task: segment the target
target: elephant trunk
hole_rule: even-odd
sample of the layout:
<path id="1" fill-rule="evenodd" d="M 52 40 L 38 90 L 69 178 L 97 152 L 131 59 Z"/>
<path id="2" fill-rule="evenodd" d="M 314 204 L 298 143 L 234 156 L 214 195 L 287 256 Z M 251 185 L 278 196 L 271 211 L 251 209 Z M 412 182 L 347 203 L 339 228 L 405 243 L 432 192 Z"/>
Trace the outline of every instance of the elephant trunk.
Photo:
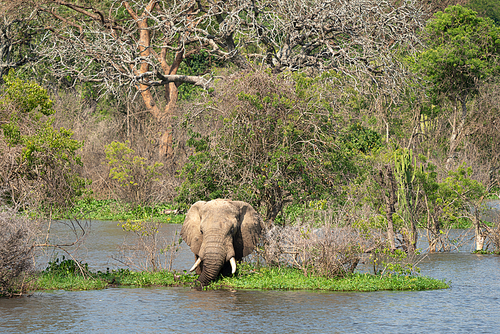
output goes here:
<path id="1" fill-rule="evenodd" d="M 225 262 L 226 256 L 226 252 L 223 246 L 222 240 L 219 238 L 210 238 L 213 240 L 207 240 L 206 243 L 205 251 L 202 257 L 203 259 L 203 270 L 201 274 L 198 279 L 203 286 L 208 285 L 212 281 L 216 279 L 219 273 Z"/>

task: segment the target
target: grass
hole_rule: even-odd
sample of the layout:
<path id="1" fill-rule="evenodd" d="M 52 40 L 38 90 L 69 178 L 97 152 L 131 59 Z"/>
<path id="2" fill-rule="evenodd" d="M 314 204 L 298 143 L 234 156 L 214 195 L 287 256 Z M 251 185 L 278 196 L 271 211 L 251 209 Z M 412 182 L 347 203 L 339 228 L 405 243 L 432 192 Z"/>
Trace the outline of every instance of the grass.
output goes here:
<path id="1" fill-rule="evenodd" d="M 265 267 L 257 268 L 247 265 L 239 266 L 239 272 L 237 276 L 231 277 L 224 277 L 213 283 L 207 288 L 212 289 L 228 288 L 237 289 L 283 290 L 313 290 L 336 291 L 364 291 L 397 290 L 410 290 L 415 291 L 441 289 L 449 288 L 449 285 L 444 281 L 422 276 L 386 275 L 383 276 L 370 274 L 363 274 L 355 273 L 343 278 L 329 278 L 318 276 L 304 275 L 302 271 L 296 269 L 290 268 Z"/>
<path id="2" fill-rule="evenodd" d="M 175 209 L 173 205 L 168 203 L 153 205 L 147 205 L 133 204 L 115 200 L 106 200 L 84 199 L 76 203 L 69 212 L 61 212 L 54 218 L 63 219 L 75 218 L 82 219 L 102 220 L 123 221 L 129 221 L 138 222 L 143 221 L 180 224 L 184 221 L 185 215 L 172 213 Z"/>
<path id="3" fill-rule="evenodd" d="M 103 289 L 109 287 L 153 287 L 166 286 L 170 287 L 177 286 L 193 286 L 197 276 L 185 274 L 179 274 L 167 271 L 151 272 L 136 272 L 125 269 L 121 269 L 102 273 L 104 272 L 91 273 L 89 272 L 84 275 L 80 273 L 53 273 L 44 271 L 36 275 L 36 290 L 67 290 L 74 291 Z"/>
<path id="4" fill-rule="evenodd" d="M 236 275 L 232 277 L 222 277 L 204 289 L 223 289 L 293 290 L 355 291 L 406 290 L 429 290 L 450 288 L 446 282 L 427 277 L 391 275 L 380 276 L 369 274 L 353 274 L 343 278 L 334 279 L 315 276 L 305 276 L 300 270 L 289 268 L 274 268 L 263 267 L 257 268 L 248 264 L 241 264 Z M 101 289 L 109 287 L 156 287 L 163 286 L 170 287 L 174 286 L 199 287 L 199 283 L 195 281 L 197 276 L 184 273 L 178 273 L 166 271 L 154 272 L 134 272 L 127 269 L 122 269 L 104 272 L 88 273 L 84 276 L 76 270 L 52 270 L 48 269 L 36 275 L 36 290 L 86 290 Z"/>

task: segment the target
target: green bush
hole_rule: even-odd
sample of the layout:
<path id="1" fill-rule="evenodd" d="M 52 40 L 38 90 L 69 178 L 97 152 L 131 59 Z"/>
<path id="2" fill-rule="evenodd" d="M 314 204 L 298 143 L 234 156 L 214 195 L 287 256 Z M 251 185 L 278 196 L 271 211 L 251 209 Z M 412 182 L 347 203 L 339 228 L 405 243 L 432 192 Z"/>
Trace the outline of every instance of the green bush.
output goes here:
<path id="1" fill-rule="evenodd" d="M 69 204 L 84 192 L 88 181 L 80 176 L 77 168 L 82 165 L 78 150 L 83 146 L 83 142 L 72 139 L 73 134 L 71 130 L 63 128 L 56 129 L 53 125 L 54 121 L 52 103 L 45 89 L 33 82 L 25 82 L 16 77 L 12 70 L 8 76 L 4 77 L 5 83 L 0 100 L 0 116 L 5 121 L 1 124 L 2 134 L 0 138 L 0 187 L 4 189 L 4 201 L 16 205 L 26 205 L 25 201 L 34 203 L 48 208 L 54 205 L 62 207 Z"/>
<path id="2" fill-rule="evenodd" d="M 44 272 L 56 275 L 68 275 L 77 274 L 88 273 L 88 263 L 78 263 L 72 259 L 66 259 L 64 254 L 61 259 L 57 258 L 53 261 L 49 262 L 47 267 Z"/>
<path id="3" fill-rule="evenodd" d="M 153 182 L 158 180 L 160 174 L 158 170 L 164 165 L 158 162 L 148 163 L 146 158 L 136 155 L 134 150 L 130 146 L 128 139 L 125 143 L 114 141 L 110 144 L 105 146 L 105 151 L 107 163 L 110 168 L 109 176 L 115 183 L 121 194 L 121 198 L 136 203 L 144 203 L 148 202 Z"/>
<path id="4" fill-rule="evenodd" d="M 216 89 L 216 95 L 209 103 L 211 114 L 203 115 L 212 130 L 202 135 L 199 131 L 191 131 L 191 138 L 187 143 L 196 150 L 180 173 L 184 181 L 178 191 L 177 201 L 187 203 L 219 197 L 228 197 L 246 201 L 258 208 L 263 205 L 267 221 L 273 221 L 286 202 L 302 203 L 306 201 L 341 195 L 341 185 L 357 172 L 351 158 L 355 153 L 344 146 L 346 140 L 337 135 L 340 127 L 335 118 L 334 111 L 311 91 L 285 77 L 257 71 L 244 73 Z M 185 124 L 194 124 L 192 119 Z"/>

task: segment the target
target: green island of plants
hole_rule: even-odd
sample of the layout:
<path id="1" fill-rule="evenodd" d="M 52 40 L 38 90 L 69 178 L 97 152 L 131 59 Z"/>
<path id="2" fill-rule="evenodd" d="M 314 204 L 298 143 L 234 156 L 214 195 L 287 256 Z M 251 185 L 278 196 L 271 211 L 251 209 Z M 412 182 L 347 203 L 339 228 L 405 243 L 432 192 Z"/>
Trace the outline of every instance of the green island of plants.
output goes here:
<path id="1" fill-rule="evenodd" d="M 380 275 L 355 273 L 341 278 L 330 278 L 312 275 L 305 275 L 301 270 L 287 267 L 260 267 L 243 262 L 238 268 L 236 275 L 229 277 L 221 277 L 203 289 L 211 290 L 222 289 L 294 290 L 352 291 L 409 290 L 414 291 L 450 288 L 448 284 L 444 281 L 422 276 L 393 275 L 395 274 Z M 112 287 L 201 287 L 196 280 L 197 275 L 167 271 L 150 272 L 146 271 L 137 272 L 126 269 L 121 269 L 103 272 L 90 272 L 86 264 L 77 265 L 73 260 L 63 260 L 50 263 L 48 268 L 35 276 L 35 290 L 87 290 L 102 289 Z"/>
<path id="2" fill-rule="evenodd" d="M 55 214 L 55 218 L 60 219 L 74 219 L 72 218 L 82 219 L 120 221 L 124 221 L 143 222 L 147 221 L 152 222 L 181 224 L 184 220 L 185 214 L 178 214 L 178 210 L 171 204 L 165 203 L 153 205 L 141 204 L 133 204 L 117 200 L 109 199 L 100 200 L 94 199 L 83 199 L 76 202 L 69 211 L 65 210 Z"/>

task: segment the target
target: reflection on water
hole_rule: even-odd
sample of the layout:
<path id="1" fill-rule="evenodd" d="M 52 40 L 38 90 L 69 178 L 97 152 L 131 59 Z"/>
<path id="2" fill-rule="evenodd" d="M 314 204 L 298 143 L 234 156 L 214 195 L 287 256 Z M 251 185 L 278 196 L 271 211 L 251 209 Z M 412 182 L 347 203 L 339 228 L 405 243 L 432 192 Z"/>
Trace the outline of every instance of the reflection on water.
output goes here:
<path id="1" fill-rule="evenodd" d="M 500 327 L 500 256 L 476 255 L 466 253 L 430 254 L 420 265 L 423 275 L 452 281 L 452 288 L 438 291 L 404 292 L 336 293 L 304 291 L 199 291 L 186 288 L 167 288 L 141 289 L 115 288 L 97 291 L 68 292 L 64 291 L 37 293 L 30 298 L 8 299 L 0 300 L 0 332 L 13 333 L 93 332 L 100 333 L 132 332 L 149 333 L 165 332 L 170 333 L 336 333 L 434 333 L 441 332 L 464 333 L 496 333 Z M 93 248 L 98 247 L 105 258 L 113 253 L 111 242 L 122 243 L 111 238 L 106 246 L 100 246 L 98 241 L 86 245 L 89 264 L 95 261 L 89 256 L 101 253 Z M 189 268 L 193 259 L 189 249 L 183 248 L 176 264 L 181 269 Z M 181 227 L 171 226 L 171 233 Z M 100 230 L 93 224 L 94 232 Z"/>

